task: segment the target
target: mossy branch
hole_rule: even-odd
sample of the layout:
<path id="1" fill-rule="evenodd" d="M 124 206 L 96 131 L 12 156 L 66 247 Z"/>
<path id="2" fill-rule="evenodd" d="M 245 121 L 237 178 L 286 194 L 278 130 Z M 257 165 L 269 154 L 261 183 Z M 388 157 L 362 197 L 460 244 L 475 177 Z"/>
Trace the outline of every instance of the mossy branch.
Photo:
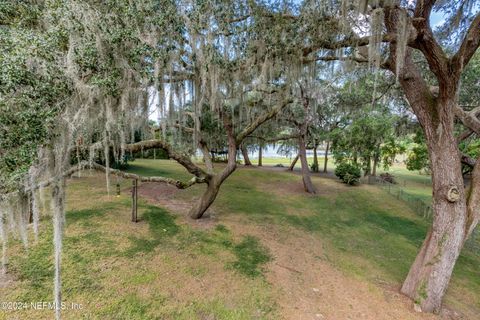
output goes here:
<path id="1" fill-rule="evenodd" d="M 109 174 L 111 174 L 127 179 L 134 179 L 138 180 L 142 182 L 149 182 L 164 183 L 175 186 L 179 189 L 186 189 L 196 184 L 203 183 L 207 183 L 207 180 L 204 178 L 200 178 L 195 176 L 186 182 L 170 178 L 163 177 L 157 176 L 150 176 L 148 177 L 126 172 L 116 169 L 108 169 Z M 79 171 L 84 170 L 90 168 L 98 171 L 107 172 L 107 168 L 106 167 L 96 163 L 91 164 L 85 161 L 83 161 L 78 164 L 65 171 L 60 177 L 53 177 L 45 181 L 39 183 L 31 187 L 24 189 L 28 192 L 34 191 L 40 188 L 44 188 L 49 186 L 59 179 L 67 178 Z"/>
<path id="2" fill-rule="evenodd" d="M 154 149 L 162 149 L 166 151 L 169 157 L 176 161 L 185 168 L 188 172 L 201 179 L 208 180 L 212 176 L 200 167 L 192 162 L 190 158 L 186 155 L 176 152 L 172 146 L 168 143 L 162 140 L 154 139 L 156 140 L 147 140 L 132 144 L 128 144 L 124 147 L 126 151 L 134 152 L 138 152 L 143 150 Z"/>

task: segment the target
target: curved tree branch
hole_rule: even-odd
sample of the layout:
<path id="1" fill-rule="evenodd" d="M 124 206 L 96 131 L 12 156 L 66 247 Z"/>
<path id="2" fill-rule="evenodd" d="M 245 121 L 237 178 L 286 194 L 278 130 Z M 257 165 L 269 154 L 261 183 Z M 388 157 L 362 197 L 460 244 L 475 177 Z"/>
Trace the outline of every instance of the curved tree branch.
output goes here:
<path id="1" fill-rule="evenodd" d="M 449 81 L 453 80 L 449 75 L 450 69 L 448 68 L 449 62 L 447 56 L 441 46 L 435 38 L 430 25 L 430 15 L 436 0 L 424 0 L 420 1 L 417 1 L 414 14 L 414 19 L 410 20 L 417 32 L 416 37 L 413 43 L 409 43 L 410 46 L 421 51 L 426 59 L 430 69 L 437 77 L 441 83 L 441 81 Z"/>
<path id="2" fill-rule="evenodd" d="M 464 110 L 460 107 L 459 106 L 455 106 L 453 110 L 456 117 L 460 119 L 465 126 L 473 131 L 477 134 L 480 134 L 480 120 L 477 118 L 475 109 L 474 112 L 468 112 Z"/>
<path id="3" fill-rule="evenodd" d="M 125 172 L 117 169 L 108 169 L 109 174 L 111 174 L 127 179 L 136 179 L 142 182 L 151 182 L 164 183 L 175 186 L 179 189 L 185 189 L 194 185 L 198 183 L 207 183 L 207 179 L 194 176 L 189 181 L 185 182 L 169 178 L 157 176 L 151 176 L 147 177 Z M 67 170 L 62 173 L 60 177 L 56 176 L 25 189 L 25 191 L 32 191 L 50 186 L 53 183 L 60 178 L 67 178 L 79 171 L 85 170 L 86 168 L 90 168 L 98 171 L 107 172 L 107 168 L 106 167 L 96 163 L 91 164 L 87 161 L 83 161 Z"/>
<path id="4" fill-rule="evenodd" d="M 480 13 L 478 13 L 472 22 L 459 49 L 455 55 L 451 58 L 450 62 L 453 70 L 456 70 L 460 74 L 461 72 L 468 63 L 480 45 Z"/>
<path id="5" fill-rule="evenodd" d="M 135 174 L 129 173 L 116 169 L 109 169 L 108 172 L 111 174 L 127 179 L 136 179 L 142 182 L 153 182 L 164 183 L 175 186 L 179 189 L 185 189 L 194 185 L 198 183 L 206 183 L 206 180 L 195 176 L 187 182 L 182 181 L 164 177 L 155 176 L 151 176 L 147 177 Z M 96 170 L 106 172 L 107 168 L 97 163 L 93 163 L 91 167 Z M 72 169 L 74 169 L 78 171 L 90 165 L 87 163 L 81 163 Z"/>
<path id="6" fill-rule="evenodd" d="M 189 156 L 175 152 L 173 148 L 170 144 L 166 142 L 161 140 L 156 139 L 154 140 L 147 140 L 132 144 L 127 144 L 124 150 L 132 152 L 137 152 L 142 150 L 155 149 L 155 148 L 162 149 L 166 151 L 169 157 L 173 159 L 183 166 L 187 171 L 199 178 L 209 180 L 211 177 L 211 175 L 194 163 L 191 160 Z"/>

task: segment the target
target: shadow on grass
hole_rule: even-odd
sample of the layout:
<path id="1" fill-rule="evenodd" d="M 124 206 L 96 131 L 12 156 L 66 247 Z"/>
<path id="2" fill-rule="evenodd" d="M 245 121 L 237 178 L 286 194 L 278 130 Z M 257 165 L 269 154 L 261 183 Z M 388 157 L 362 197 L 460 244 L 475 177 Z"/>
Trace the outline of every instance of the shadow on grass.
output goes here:
<path id="1" fill-rule="evenodd" d="M 143 215 L 142 219 L 148 223 L 151 237 L 149 238 L 130 237 L 131 246 L 123 254 L 128 257 L 132 257 L 139 253 L 148 253 L 152 252 L 160 245 L 170 246 L 174 245 L 177 250 L 188 251 L 195 251 L 207 255 L 213 255 L 225 250 L 230 251 L 237 259 L 227 263 L 226 267 L 235 270 L 244 275 L 251 277 L 256 277 L 262 275 L 263 271 L 262 266 L 271 259 L 267 249 L 261 245 L 257 238 L 250 236 L 245 236 L 240 243 L 236 244 L 233 239 L 231 232 L 223 225 L 217 225 L 214 230 L 206 231 L 193 230 L 188 227 L 180 228 L 175 222 L 175 217 L 169 213 L 164 209 L 153 206 L 147 206 L 147 210 Z"/>
<path id="2" fill-rule="evenodd" d="M 180 227 L 175 222 L 175 217 L 166 211 L 165 209 L 153 206 L 146 206 L 147 210 L 140 219 L 148 223 L 151 236 L 151 238 L 142 238 L 131 236 L 129 239 L 131 243 L 131 247 L 124 252 L 124 255 L 128 257 L 132 257 L 138 253 L 148 253 L 154 251 L 156 247 L 162 243 L 166 244 L 168 242 L 168 238 L 172 237 L 179 233 Z"/>
<path id="3" fill-rule="evenodd" d="M 113 202 L 108 202 L 99 207 L 77 210 L 70 210 L 66 212 L 66 222 L 69 224 L 74 224 L 80 221 L 86 221 L 91 219 L 91 218 L 104 216 L 107 212 L 120 208 L 118 207 L 126 206 L 126 207 L 130 206 L 130 200 L 125 200 Z"/>
<path id="4" fill-rule="evenodd" d="M 250 277 L 256 277 L 262 275 L 263 271 L 262 265 L 268 262 L 272 259 L 268 251 L 265 247 L 261 245 L 258 239 L 252 236 L 245 236 L 241 242 L 233 246 L 232 250 L 237 260 L 228 265 L 234 269 L 241 273 Z"/>
<path id="5" fill-rule="evenodd" d="M 86 220 L 90 219 L 94 217 L 99 217 L 104 215 L 107 211 L 106 209 L 102 208 L 95 208 L 93 209 L 89 209 L 75 210 L 67 211 L 66 216 L 66 220 L 68 224 L 72 223 L 73 224 L 77 222 L 82 220 Z"/>

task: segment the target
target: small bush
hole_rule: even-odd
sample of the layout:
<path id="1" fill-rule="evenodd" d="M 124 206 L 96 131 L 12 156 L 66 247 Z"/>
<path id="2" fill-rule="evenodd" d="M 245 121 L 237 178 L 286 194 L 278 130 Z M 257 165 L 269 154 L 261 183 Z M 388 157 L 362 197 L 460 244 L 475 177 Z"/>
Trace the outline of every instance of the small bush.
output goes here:
<path id="1" fill-rule="evenodd" d="M 358 183 L 361 176 L 361 171 L 359 167 L 355 165 L 347 163 L 341 163 L 336 167 L 335 171 L 335 175 L 345 183 L 351 185 Z"/>

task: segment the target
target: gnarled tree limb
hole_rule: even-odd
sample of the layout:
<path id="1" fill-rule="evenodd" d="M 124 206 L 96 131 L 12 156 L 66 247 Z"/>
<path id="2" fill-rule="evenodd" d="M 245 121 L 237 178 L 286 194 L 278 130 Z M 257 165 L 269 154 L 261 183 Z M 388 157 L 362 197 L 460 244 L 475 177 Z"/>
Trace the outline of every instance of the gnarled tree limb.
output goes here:
<path id="1" fill-rule="evenodd" d="M 413 27 L 416 29 L 417 33 L 415 41 L 409 45 L 421 51 L 426 59 L 431 71 L 436 75 L 440 82 L 442 80 L 448 81 L 453 80 L 449 76 L 450 69 L 448 68 L 449 62 L 446 54 L 434 36 L 430 24 L 430 15 L 433 7 L 436 1 L 434 0 L 423 0 L 417 2 L 412 23 Z"/>
<path id="2" fill-rule="evenodd" d="M 459 143 L 469 138 L 474 132 L 473 130 L 469 129 L 468 129 L 463 132 L 457 137 L 457 143 Z"/>
<path id="3" fill-rule="evenodd" d="M 111 174 L 127 179 L 136 179 L 142 182 L 153 182 L 164 183 L 175 186 L 179 189 L 185 189 L 194 185 L 198 183 L 206 183 L 206 180 L 196 176 L 192 177 L 189 181 L 185 182 L 177 180 L 170 178 L 155 176 L 151 176 L 147 177 L 125 172 L 117 169 L 109 169 L 108 171 L 110 175 Z M 91 167 L 92 168 L 99 171 L 107 172 L 107 169 L 107 168 L 97 163 L 93 163 Z M 76 166 L 77 171 L 89 166 L 88 163 L 82 163 L 78 166 Z"/>
<path id="4" fill-rule="evenodd" d="M 185 182 L 178 180 L 170 178 L 155 176 L 147 177 L 125 172 L 117 169 L 108 169 L 109 174 L 111 174 L 127 179 L 136 179 L 142 182 L 153 182 L 164 183 L 175 186 L 180 189 L 185 189 L 194 185 L 198 183 L 205 183 L 208 181 L 204 178 L 200 178 L 196 176 L 192 177 L 189 181 Z M 34 191 L 40 188 L 44 188 L 49 186 L 57 180 L 70 177 L 70 176 L 79 171 L 85 170 L 86 168 L 90 168 L 98 171 L 107 172 L 107 168 L 106 167 L 96 163 L 91 164 L 87 161 L 83 161 L 63 172 L 60 177 L 56 176 L 25 189 L 25 191 L 29 192 Z"/>
<path id="5" fill-rule="evenodd" d="M 468 63 L 480 45 L 480 13 L 478 13 L 472 22 L 459 49 L 456 54 L 452 57 L 450 61 L 452 68 L 452 70 L 456 70 L 457 74 L 461 74 L 461 72 Z"/>
<path id="6" fill-rule="evenodd" d="M 321 49 L 334 50 L 342 48 L 353 47 L 359 47 L 368 45 L 370 41 L 370 36 L 366 36 L 364 37 L 352 37 L 348 38 L 338 41 L 334 42 L 325 40 L 319 41 L 313 45 L 303 48 L 302 51 L 304 57 L 308 56 L 308 55 Z M 382 36 L 382 42 L 394 42 L 396 39 L 396 35 L 393 33 L 389 33 Z"/>
<path id="7" fill-rule="evenodd" d="M 477 117 L 475 112 L 471 113 L 466 111 L 462 108 L 458 106 L 455 106 L 453 110 L 456 117 L 460 119 L 465 126 L 473 131 L 478 134 L 480 134 L 480 121 Z"/>
<path id="8" fill-rule="evenodd" d="M 155 148 L 162 149 L 166 151 L 169 157 L 173 159 L 183 166 L 187 171 L 199 178 L 209 180 L 212 176 L 200 167 L 192 162 L 190 158 L 186 155 L 175 152 L 173 147 L 168 143 L 162 140 L 155 139 L 153 140 L 147 140 L 132 144 L 128 144 L 124 147 L 126 151 L 137 152 L 142 150 L 155 149 Z"/>

